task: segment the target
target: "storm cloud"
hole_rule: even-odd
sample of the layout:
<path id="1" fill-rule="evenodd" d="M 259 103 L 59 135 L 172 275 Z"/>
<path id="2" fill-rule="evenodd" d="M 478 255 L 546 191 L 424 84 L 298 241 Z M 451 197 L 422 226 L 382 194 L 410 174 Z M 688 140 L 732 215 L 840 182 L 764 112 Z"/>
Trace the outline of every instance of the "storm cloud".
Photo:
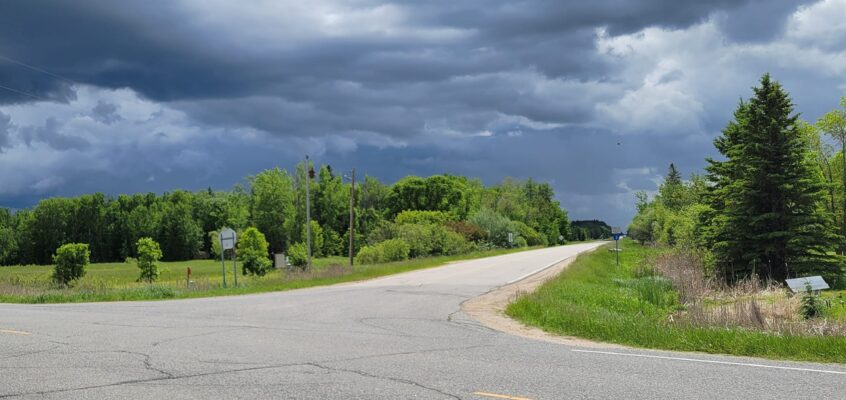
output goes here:
<path id="1" fill-rule="evenodd" d="M 161 3 L 98 1 L 10 1 L 0 7 L 0 205 L 23 207 L 44 196 L 100 191 L 112 193 L 229 187 L 245 176 L 275 165 L 289 168 L 306 153 L 339 169 L 353 169 L 390 181 L 406 174 L 456 173 L 478 176 L 490 184 L 508 176 L 549 181 L 574 218 L 600 218 L 626 225 L 633 212 L 633 190 L 653 190 L 670 161 L 687 173 L 699 171 L 713 151 L 711 144 L 739 100 L 765 71 L 783 82 L 806 119 L 812 119 L 836 105 L 844 89 L 846 1 L 614 1 L 570 2 L 547 0 L 503 1 L 384 1 L 244 2 L 187 0 Z"/>

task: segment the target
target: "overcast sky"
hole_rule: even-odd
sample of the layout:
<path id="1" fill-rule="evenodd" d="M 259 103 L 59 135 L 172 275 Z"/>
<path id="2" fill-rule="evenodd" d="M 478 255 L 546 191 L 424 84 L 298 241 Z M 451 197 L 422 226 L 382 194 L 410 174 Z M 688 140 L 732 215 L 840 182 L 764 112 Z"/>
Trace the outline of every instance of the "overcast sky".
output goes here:
<path id="1" fill-rule="evenodd" d="M 702 170 L 705 156 L 714 156 L 712 141 L 726 123 L 740 98 L 748 98 L 759 77 L 767 71 L 784 84 L 803 117 L 812 121 L 835 106 L 846 91 L 846 0 L 797 1 L 469 0 L 230 1 L 218 0 L 143 1 L 11 1 L 0 3 L 0 206 L 26 208 L 41 198 L 102 191 L 110 194 L 207 188 L 228 189 L 244 177 L 274 166 L 290 169 L 305 153 L 342 171 L 351 168 L 390 183 L 402 176 L 448 173 L 479 177 L 490 185 L 507 176 L 549 181 L 573 219 L 600 218 L 616 225 L 627 225 L 634 212 L 634 190 L 653 191 L 671 161 L 686 175 Z"/>

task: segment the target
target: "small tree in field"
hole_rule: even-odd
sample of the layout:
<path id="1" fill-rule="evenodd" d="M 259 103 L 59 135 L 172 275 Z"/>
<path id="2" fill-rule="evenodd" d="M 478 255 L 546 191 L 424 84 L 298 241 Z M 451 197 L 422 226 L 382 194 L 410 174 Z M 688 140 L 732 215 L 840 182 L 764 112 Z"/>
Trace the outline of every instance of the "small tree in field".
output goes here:
<path id="1" fill-rule="evenodd" d="M 146 237 L 138 240 L 137 245 L 137 250 L 138 256 L 137 261 L 137 265 L 141 272 L 140 274 L 139 281 L 146 281 L 151 283 L 157 279 L 159 275 L 158 261 L 162 258 L 163 254 L 158 243 L 150 238 Z"/>
<path id="2" fill-rule="evenodd" d="M 53 262 L 55 263 L 54 272 L 52 277 L 54 282 L 63 285 L 67 285 L 72 281 L 79 279 L 85 275 L 85 269 L 89 262 L 90 256 L 89 245 L 80 243 L 72 243 L 63 245 L 57 249 L 56 253 L 53 257 Z"/>
<path id="3" fill-rule="evenodd" d="M 265 275 L 271 267 L 272 263 L 268 256 L 268 243 L 265 238 L 265 235 L 261 233 L 258 229 L 252 227 L 245 230 L 242 234 L 237 244 L 237 254 L 242 263 L 242 270 L 244 275 L 251 274 L 261 276 Z"/>

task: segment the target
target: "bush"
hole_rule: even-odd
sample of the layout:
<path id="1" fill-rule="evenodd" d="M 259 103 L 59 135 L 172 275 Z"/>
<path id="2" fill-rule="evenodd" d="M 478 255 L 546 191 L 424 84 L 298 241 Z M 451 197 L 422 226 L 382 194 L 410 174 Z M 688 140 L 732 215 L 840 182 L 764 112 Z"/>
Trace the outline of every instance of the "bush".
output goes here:
<path id="1" fill-rule="evenodd" d="M 325 254 L 323 252 L 324 246 L 324 235 L 323 230 L 317 221 L 311 220 L 311 239 L 312 257 L 321 257 Z M 307 233 L 306 226 L 307 225 L 303 224 L 302 229 L 302 237 L 304 241 L 307 241 Z"/>
<path id="2" fill-rule="evenodd" d="M 391 239 L 376 245 L 381 248 L 381 254 L 382 258 L 381 262 L 403 261 L 409 258 L 410 246 L 404 241 L 400 239 Z"/>
<path id="3" fill-rule="evenodd" d="M 476 224 L 464 221 L 452 221 L 445 224 L 448 228 L 461 235 L 468 241 L 476 243 L 480 243 L 486 241 L 488 238 L 487 232 Z"/>
<path id="4" fill-rule="evenodd" d="M 343 240 L 341 236 L 338 233 L 331 229 L 326 229 L 323 233 L 323 252 L 322 252 L 324 256 L 335 256 L 344 255 L 344 251 L 348 242 Z"/>
<path id="5" fill-rule="evenodd" d="M 136 244 L 138 257 L 136 263 L 141 272 L 138 281 L 146 281 L 151 283 L 157 279 L 159 275 L 158 261 L 162 258 L 163 254 L 158 243 L 151 238 L 145 237 L 138 240 Z"/>
<path id="6" fill-rule="evenodd" d="M 407 210 L 408 211 L 403 211 L 396 216 L 395 221 L 397 225 L 408 224 L 434 224 L 441 225 L 452 219 L 449 214 L 441 211 L 429 211 Z"/>
<path id="7" fill-rule="evenodd" d="M 288 247 L 288 252 L 287 257 L 292 266 L 303 268 L 307 267 L 307 248 L 306 244 L 302 243 L 296 243 Z"/>
<path id="8" fill-rule="evenodd" d="M 524 223 L 520 222 L 513 222 L 513 226 L 515 227 L 517 232 L 514 232 L 521 236 L 527 244 L 529 246 L 546 246 L 548 243 L 547 238 L 542 235 L 535 230 Z M 516 242 L 519 238 L 515 239 Z M 520 247 L 526 247 L 524 246 L 517 246 Z"/>
<path id="9" fill-rule="evenodd" d="M 375 246 L 366 246 L 362 247 L 358 253 L 355 258 L 356 264 L 362 265 L 363 264 L 375 264 L 380 263 L 384 256 L 381 254 L 382 248 L 378 246 L 374 245 Z"/>
<path id="10" fill-rule="evenodd" d="M 529 246 L 528 245 L 527 240 L 523 237 L 522 236 L 518 236 L 515 240 L 514 242 L 514 246 L 520 248 Z"/>
<path id="11" fill-rule="evenodd" d="M 488 233 L 488 238 L 495 246 L 502 247 L 510 247 L 511 245 L 508 240 L 508 233 L 512 233 L 517 234 L 517 228 L 511 220 L 492 210 L 484 207 L 470 218 L 470 222 L 480 227 Z"/>
<path id="12" fill-rule="evenodd" d="M 260 276 L 264 276 L 272 266 L 272 263 L 268 256 L 268 244 L 264 234 L 254 227 L 250 227 L 243 232 L 237 244 L 237 255 L 242 264 L 242 273 L 246 275 L 250 274 Z"/>
<path id="13" fill-rule="evenodd" d="M 401 239 L 391 239 L 372 246 L 367 246 L 363 247 L 356 257 L 356 264 L 374 264 L 405 260 L 409 258 L 410 245 Z"/>
<path id="14" fill-rule="evenodd" d="M 85 267 L 89 264 L 90 256 L 89 245 L 80 243 L 72 243 L 70 244 L 65 244 L 58 248 L 52 260 L 55 264 L 54 271 L 52 278 L 54 282 L 63 285 L 67 285 L 71 282 L 85 276 Z"/>

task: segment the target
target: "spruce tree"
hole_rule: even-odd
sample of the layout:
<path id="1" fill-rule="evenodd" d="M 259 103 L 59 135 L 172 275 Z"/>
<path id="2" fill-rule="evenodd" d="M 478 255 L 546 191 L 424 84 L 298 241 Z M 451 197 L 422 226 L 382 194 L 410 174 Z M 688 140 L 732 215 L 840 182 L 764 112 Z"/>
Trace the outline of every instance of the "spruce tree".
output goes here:
<path id="1" fill-rule="evenodd" d="M 824 198 L 824 183 L 820 174 L 813 166 L 810 151 L 797 126 L 798 116 L 793 113 L 793 106 L 788 94 L 766 73 L 754 91 L 754 96 L 747 102 L 741 102 L 734 114 L 735 119 L 723 130 L 723 135 L 715 140 L 716 149 L 725 157 L 725 161 L 709 160 L 709 178 L 713 184 L 709 198 L 712 210 L 708 233 L 715 257 L 717 273 L 729 281 L 754 276 L 781 281 L 789 277 L 821 274 L 832 280 L 837 279 L 841 271 L 840 259 L 832 253 L 841 239 L 834 231 L 831 220 L 821 207 L 821 202 Z"/>
<path id="2" fill-rule="evenodd" d="M 671 163 L 668 170 L 668 173 L 659 189 L 661 200 L 665 207 L 672 210 L 678 210 L 682 208 L 684 204 L 684 189 L 682 180 L 680 174 L 673 163 Z"/>

